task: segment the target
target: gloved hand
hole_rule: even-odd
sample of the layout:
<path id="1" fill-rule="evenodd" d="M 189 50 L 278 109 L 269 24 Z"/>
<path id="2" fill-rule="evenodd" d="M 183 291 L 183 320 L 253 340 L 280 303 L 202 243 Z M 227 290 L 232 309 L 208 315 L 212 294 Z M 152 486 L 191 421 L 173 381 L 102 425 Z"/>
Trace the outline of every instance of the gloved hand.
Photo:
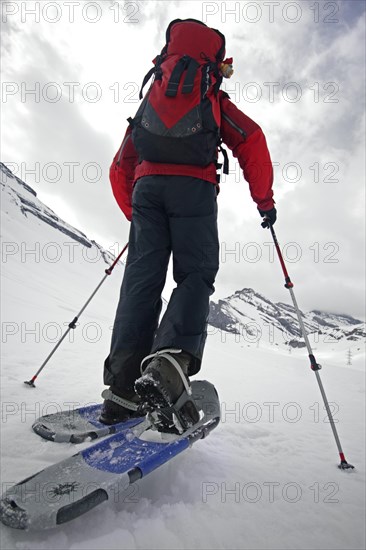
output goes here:
<path id="1" fill-rule="evenodd" d="M 265 228 L 269 227 L 269 223 L 273 226 L 276 221 L 277 217 L 277 212 L 275 207 L 272 208 L 272 209 L 264 211 L 258 208 L 259 213 L 262 217 L 266 217 L 269 221 L 266 220 L 261 223 L 262 227 Z"/>

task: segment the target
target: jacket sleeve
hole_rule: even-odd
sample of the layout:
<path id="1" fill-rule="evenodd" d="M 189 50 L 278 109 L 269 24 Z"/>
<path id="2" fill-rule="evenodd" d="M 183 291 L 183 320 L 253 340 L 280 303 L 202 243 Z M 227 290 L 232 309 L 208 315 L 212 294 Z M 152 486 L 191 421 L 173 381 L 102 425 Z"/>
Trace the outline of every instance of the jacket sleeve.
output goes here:
<path id="1" fill-rule="evenodd" d="M 138 163 L 138 156 L 133 144 L 131 137 L 131 128 L 128 127 L 121 145 L 114 158 L 110 170 L 109 175 L 112 188 L 113 194 L 119 206 L 129 221 L 132 219 L 132 195 L 135 169 Z"/>
<path id="2" fill-rule="evenodd" d="M 224 92 L 220 92 L 221 118 L 221 136 L 223 141 L 229 148 L 232 152 L 234 157 L 238 159 L 239 164 L 243 172 L 244 177 L 248 183 L 252 197 L 260 210 L 271 210 L 274 206 L 273 193 L 272 189 L 273 181 L 273 168 L 265 137 L 261 129 L 258 124 L 248 117 L 231 102 L 228 95 Z"/>

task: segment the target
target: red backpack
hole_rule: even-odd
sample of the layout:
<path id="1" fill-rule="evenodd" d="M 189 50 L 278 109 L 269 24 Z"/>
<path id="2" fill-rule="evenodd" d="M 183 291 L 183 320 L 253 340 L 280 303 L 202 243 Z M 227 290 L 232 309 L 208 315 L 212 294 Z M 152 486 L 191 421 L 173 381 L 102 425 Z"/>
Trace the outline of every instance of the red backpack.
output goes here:
<path id="1" fill-rule="evenodd" d="M 225 54 L 225 37 L 217 30 L 209 28 L 203 23 L 194 19 L 176 19 L 169 24 L 166 33 L 166 44 L 159 55 L 153 60 L 154 67 L 145 75 L 140 93 L 141 100 L 143 87 L 154 74 L 154 79 L 134 118 L 127 119 L 132 127 L 132 139 L 140 161 L 144 160 L 154 162 L 205 166 L 217 160 L 217 149 L 220 144 L 220 127 L 221 119 L 218 92 L 223 76 L 220 70 Z"/>

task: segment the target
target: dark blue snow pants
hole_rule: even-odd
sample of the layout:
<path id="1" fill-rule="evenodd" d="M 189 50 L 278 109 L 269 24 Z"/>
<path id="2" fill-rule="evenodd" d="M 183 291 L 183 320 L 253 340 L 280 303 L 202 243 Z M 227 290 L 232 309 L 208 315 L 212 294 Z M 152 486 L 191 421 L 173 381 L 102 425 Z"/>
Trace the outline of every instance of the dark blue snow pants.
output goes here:
<path id="1" fill-rule="evenodd" d="M 190 353 L 193 357 L 189 374 L 196 374 L 200 369 L 207 333 L 206 329 L 209 310 L 209 297 L 214 291 L 214 283 L 219 265 L 219 248 L 217 224 L 216 186 L 209 182 L 188 176 L 156 176 L 144 176 L 138 180 L 133 191 L 133 213 L 130 231 L 128 254 L 113 330 L 110 353 L 105 362 L 103 382 L 131 392 L 135 381 L 140 375 L 140 363 L 146 355 L 165 348 L 178 348 Z M 173 276 L 177 286 L 172 292 L 166 311 L 158 325 L 162 306 L 161 294 L 165 283 L 168 264 L 171 253 L 173 257 Z"/>

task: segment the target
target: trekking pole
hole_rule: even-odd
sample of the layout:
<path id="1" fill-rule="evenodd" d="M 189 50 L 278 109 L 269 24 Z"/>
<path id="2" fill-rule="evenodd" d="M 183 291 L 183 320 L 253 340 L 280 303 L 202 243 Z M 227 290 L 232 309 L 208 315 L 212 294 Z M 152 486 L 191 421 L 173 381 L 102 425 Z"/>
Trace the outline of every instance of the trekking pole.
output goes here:
<path id="1" fill-rule="evenodd" d="M 289 290 L 299 323 L 304 341 L 307 348 L 310 361 L 310 368 L 314 371 L 328 416 L 331 427 L 336 443 L 338 449 L 341 462 L 338 466 L 341 469 L 352 469 L 355 467 L 346 461 L 334 421 L 325 392 L 319 372 L 322 366 L 318 364 L 313 353 L 308 336 L 306 332 L 305 328 L 293 289 L 294 285 L 287 271 L 275 232 L 273 226 L 268 218 L 264 217 L 263 227 L 268 226 L 270 230 L 280 262 L 285 279 L 285 287 Z"/>
<path id="2" fill-rule="evenodd" d="M 105 270 L 105 274 L 103 278 L 97 286 L 91 295 L 78 313 L 69 324 L 67 329 L 62 336 L 40 367 L 33 377 L 28 381 L 24 381 L 24 385 L 25 384 L 31 387 L 36 387 L 34 382 L 40 373 L 44 368 L 57 349 L 68 334 L 70 330 L 76 328 L 76 324 L 79 318 L 106 279 L 111 273 L 128 246 L 128 242 L 124 247 L 120 253 L 115 259 L 111 265 Z"/>

